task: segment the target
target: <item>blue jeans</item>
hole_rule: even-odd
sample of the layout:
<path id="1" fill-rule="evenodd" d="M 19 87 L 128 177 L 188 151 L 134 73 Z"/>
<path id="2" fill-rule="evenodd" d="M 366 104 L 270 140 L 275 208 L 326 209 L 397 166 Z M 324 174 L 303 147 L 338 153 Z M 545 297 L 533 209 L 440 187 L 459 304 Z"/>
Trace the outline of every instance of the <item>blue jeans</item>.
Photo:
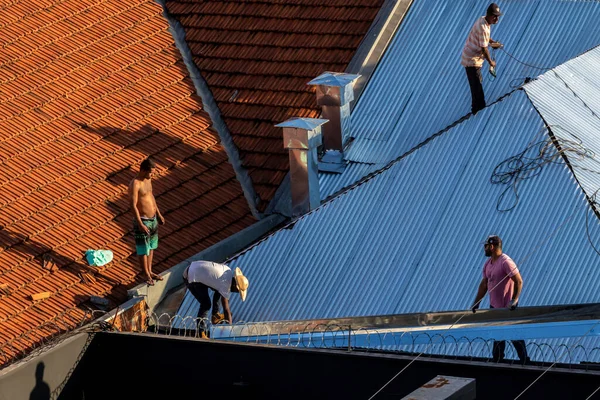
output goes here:
<path id="1" fill-rule="evenodd" d="M 199 328 L 201 332 L 207 332 L 207 323 L 211 306 L 215 315 L 219 310 L 219 302 L 221 299 L 221 295 L 218 291 L 213 289 L 202 283 L 194 282 L 185 284 L 188 289 L 200 304 L 199 310 L 197 316 L 200 319 L 199 324 Z M 214 291 L 212 302 L 212 305 L 208 290 L 210 289 Z"/>

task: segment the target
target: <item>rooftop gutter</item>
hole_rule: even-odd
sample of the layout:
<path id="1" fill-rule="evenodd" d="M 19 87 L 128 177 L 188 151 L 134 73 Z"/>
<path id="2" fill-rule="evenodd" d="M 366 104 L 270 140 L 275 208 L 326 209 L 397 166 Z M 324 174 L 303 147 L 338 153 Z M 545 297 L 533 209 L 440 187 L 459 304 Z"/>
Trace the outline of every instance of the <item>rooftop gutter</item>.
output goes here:
<path id="1" fill-rule="evenodd" d="M 249 332 L 254 336 L 266 335 L 275 336 L 279 334 L 287 335 L 291 332 L 332 332 L 332 325 L 342 330 L 350 328 L 355 331 L 362 329 L 387 329 L 413 327 L 436 329 L 442 329 L 455 324 L 459 319 L 462 325 L 505 325 L 555 323 L 593 320 L 600 319 L 600 303 L 589 304 L 521 307 L 513 311 L 506 309 L 499 309 L 479 310 L 475 313 L 469 311 L 456 311 L 373 316 L 289 321 L 247 323 L 242 325 L 246 331 L 247 336 Z M 231 328 L 236 326 L 219 325 L 218 329 L 227 327 Z"/>

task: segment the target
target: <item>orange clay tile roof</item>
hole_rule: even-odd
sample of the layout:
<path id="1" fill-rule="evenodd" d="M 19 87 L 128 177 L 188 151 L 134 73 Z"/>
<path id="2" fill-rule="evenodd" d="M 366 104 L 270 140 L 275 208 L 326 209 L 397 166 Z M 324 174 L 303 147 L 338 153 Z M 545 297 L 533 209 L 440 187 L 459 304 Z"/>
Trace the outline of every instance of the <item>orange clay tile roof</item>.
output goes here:
<path id="1" fill-rule="evenodd" d="M 226 1 L 176 0 L 167 2 L 167 10 L 185 27 L 187 40 L 197 66 L 210 87 L 239 152 L 243 164 L 248 170 L 256 191 L 261 200 L 258 206 L 261 211 L 265 209 L 288 170 L 288 154 L 283 148 L 282 131 L 272 126 L 291 117 L 318 117 L 320 112 L 317 107 L 313 88 L 306 86 L 307 82 L 326 71 L 343 72 L 350 61 L 380 8 L 384 0 L 233 0 Z"/>
<path id="2" fill-rule="evenodd" d="M 167 224 L 161 228 L 159 246 L 154 256 L 155 271 L 160 272 L 252 224 L 254 220 L 233 170 L 195 91 L 158 4 L 152 0 L 5 0 L 1 2 L 0 112 L 0 283 L 9 284 L 9 295 L 0 290 L 0 364 L 6 363 L 49 336 L 75 327 L 83 319 L 90 295 L 106 296 L 113 307 L 125 300 L 127 288 L 143 281 L 133 250 L 132 215 L 126 196 L 127 186 L 137 171 L 139 163 L 150 154 L 157 162 L 157 177 L 154 181 L 154 192 Z M 88 249 L 111 249 L 115 259 L 104 267 L 92 268 L 85 263 L 84 252 Z M 49 298 L 32 302 L 30 295 L 43 292 L 52 292 Z"/>

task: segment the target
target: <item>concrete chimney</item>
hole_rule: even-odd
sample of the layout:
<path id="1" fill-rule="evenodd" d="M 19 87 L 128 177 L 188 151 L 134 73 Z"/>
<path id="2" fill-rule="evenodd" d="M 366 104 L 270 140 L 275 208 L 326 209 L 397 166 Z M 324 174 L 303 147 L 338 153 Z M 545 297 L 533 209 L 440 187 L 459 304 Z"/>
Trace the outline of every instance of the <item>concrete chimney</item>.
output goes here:
<path id="1" fill-rule="evenodd" d="M 343 139 L 351 136 L 350 111 L 350 104 L 354 99 L 354 84 L 361 75 L 342 73 L 330 72 L 326 72 L 307 83 L 316 87 L 317 102 L 322 108 L 322 117 L 330 121 L 323 128 L 323 149 L 326 153 L 329 150 L 334 150 L 342 152 Z"/>
<path id="2" fill-rule="evenodd" d="M 327 122 L 327 119 L 299 118 L 293 118 L 274 126 L 283 128 L 284 146 L 289 152 L 292 204 L 292 216 L 298 216 L 304 214 L 320 205 L 320 201 L 317 148 L 322 144 L 321 126 Z"/>

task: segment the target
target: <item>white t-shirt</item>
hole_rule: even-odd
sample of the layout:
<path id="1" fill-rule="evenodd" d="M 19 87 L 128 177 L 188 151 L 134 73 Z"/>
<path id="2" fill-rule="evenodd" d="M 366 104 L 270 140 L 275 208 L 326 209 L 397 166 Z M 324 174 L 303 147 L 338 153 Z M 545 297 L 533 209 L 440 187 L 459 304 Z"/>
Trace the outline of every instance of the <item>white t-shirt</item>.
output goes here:
<path id="1" fill-rule="evenodd" d="M 464 46 L 461 58 L 461 64 L 465 67 L 476 67 L 481 68 L 485 60 L 482 48 L 485 48 L 489 46 L 491 28 L 484 17 L 482 15 L 474 24 L 471 29 Z"/>
<path id="2" fill-rule="evenodd" d="M 233 272 L 227 265 L 206 261 L 196 261 L 191 263 L 191 264 L 187 271 L 187 279 L 189 283 L 197 282 L 202 283 L 214 290 L 218 291 L 224 298 L 229 299 L 231 292 L 231 284 L 233 276 Z"/>

